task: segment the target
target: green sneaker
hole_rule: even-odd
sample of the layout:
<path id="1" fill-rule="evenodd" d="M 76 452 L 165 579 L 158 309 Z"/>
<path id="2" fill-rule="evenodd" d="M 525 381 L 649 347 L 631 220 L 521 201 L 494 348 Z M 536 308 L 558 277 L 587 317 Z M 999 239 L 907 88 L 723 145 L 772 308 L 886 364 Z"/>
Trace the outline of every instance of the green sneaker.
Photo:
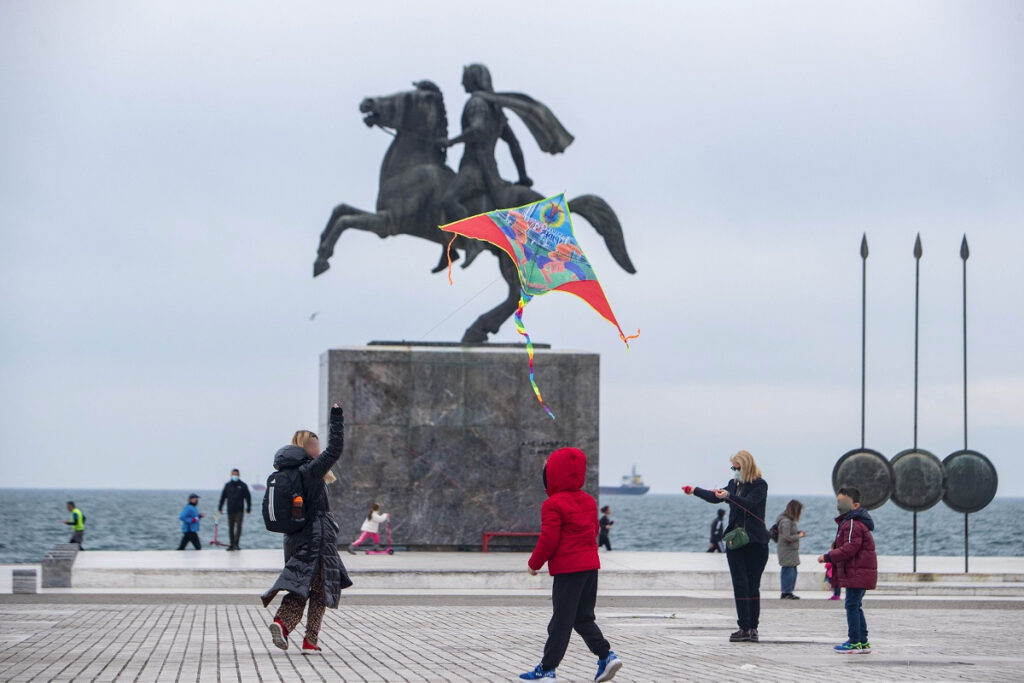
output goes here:
<path id="1" fill-rule="evenodd" d="M 871 647 L 869 642 L 865 641 L 864 642 L 856 644 L 856 646 L 858 649 L 857 654 L 866 654 L 871 653 Z"/>

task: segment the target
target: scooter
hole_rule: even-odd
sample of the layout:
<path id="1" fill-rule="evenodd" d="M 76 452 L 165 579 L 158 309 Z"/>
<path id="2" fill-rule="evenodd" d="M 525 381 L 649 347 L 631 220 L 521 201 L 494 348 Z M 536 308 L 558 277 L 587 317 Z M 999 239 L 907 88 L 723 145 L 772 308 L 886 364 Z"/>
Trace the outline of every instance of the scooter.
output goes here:
<path id="1" fill-rule="evenodd" d="M 364 551 L 368 555 L 381 554 L 394 555 L 394 550 L 392 546 L 392 541 L 390 519 L 386 522 L 387 538 L 387 549 L 371 550 Z"/>
<path id="2" fill-rule="evenodd" d="M 214 531 L 213 538 L 210 542 L 211 546 L 227 546 L 230 544 L 223 543 L 218 540 L 218 532 L 220 512 L 214 515 Z"/>

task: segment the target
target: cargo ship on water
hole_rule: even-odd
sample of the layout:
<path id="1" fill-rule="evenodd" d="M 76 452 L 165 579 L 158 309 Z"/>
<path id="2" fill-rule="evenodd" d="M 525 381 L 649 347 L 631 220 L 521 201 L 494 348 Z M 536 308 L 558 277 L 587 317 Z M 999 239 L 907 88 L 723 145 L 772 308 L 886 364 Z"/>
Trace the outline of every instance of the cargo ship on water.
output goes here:
<path id="1" fill-rule="evenodd" d="M 636 473 L 636 465 L 633 465 L 631 474 L 622 476 L 622 484 L 619 486 L 599 486 L 599 493 L 602 495 L 642 495 L 648 492 L 650 487 L 644 484 L 642 476 Z"/>

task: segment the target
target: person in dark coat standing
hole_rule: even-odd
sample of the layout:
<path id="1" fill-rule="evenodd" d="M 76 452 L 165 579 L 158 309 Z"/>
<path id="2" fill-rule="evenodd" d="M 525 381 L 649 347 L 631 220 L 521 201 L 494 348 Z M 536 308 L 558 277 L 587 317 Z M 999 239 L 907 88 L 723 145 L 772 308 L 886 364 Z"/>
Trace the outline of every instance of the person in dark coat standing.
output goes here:
<path id="1" fill-rule="evenodd" d="M 746 451 L 738 451 L 730 460 L 734 478 L 722 489 L 709 490 L 688 486 L 682 488 L 687 495 L 695 495 L 710 503 L 729 503 L 730 509 L 726 534 L 737 528 L 745 528 L 750 542 L 739 548 L 727 549 L 726 554 L 733 585 L 739 630 L 730 635 L 730 642 L 758 642 L 758 634 L 760 603 L 760 587 L 761 579 L 769 554 L 768 546 L 770 537 L 764 522 L 765 509 L 768 487 L 752 455 Z"/>
<path id="2" fill-rule="evenodd" d="M 710 535 L 709 546 L 706 552 L 710 553 L 721 552 L 725 552 L 725 547 L 723 539 L 725 532 L 725 510 L 719 508 L 715 520 L 712 522 Z"/>
<path id="3" fill-rule="evenodd" d="M 329 469 L 339 460 L 343 446 L 343 410 L 336 404 L 330 411 L 330 433 L 327 449 L 321 453 L 317 436 L 309 431 L 296 432 L 292 445 L 281 448 L 274 457 L 274 468 L 279 470 L 296 468 L 300 471 L 305 494 L 304 511 L 306 523 L 299 531 L 286 535 L 284 541 L 285 566 L 273 586 L 261 596 L 266 607 L 280 591 L 287 591 L 269 628 L 274 644 L 281 649 L 288 649 L 288 635 L 301 621 L 304 606 L 308 605 L 303 651 L 319 652 L 321 648 L 316 644 L 325 608 L 338 608 L 341 590 L 353 585 L 337 551 L 338 526 L 330 514 L 326 483 L 335 480 Z"/>
<path id="4" fill-rule="evenodd" d="M 224 485 L 218 506 L 218 513 L 222 513 L 226 501 L 229 524 L 229 542 L 228 551 L 240 550 L 239 543 L 245 514 L 251 513 L 251 496 L 249 488 L 245 482 L 240 479 L 240 471 L 236 468 L 231 471 L 231 479 Z"/>
<path id="5" fill-rule="evenodd" d="M 839 653 L 860 654 L 870 653 L 871 649 L 868 639 L 868 631 L 862 607 L 862 600 L 867 590 L 875 589 L 877 585 L 877 558 L 873 536 L 874 523 L 868 512 L 860 507 L 860 491 L 853 487 L 842 487 L 837 494 L 837 508 L 840 514 L 835 519 L 838 526 L 836 538 L 830 551 L 817 558 L 819 563 L 831 563 L 833 567 L 832 587 L 846 589 L 845 603 L 848 626 L 848 641 L 833 648 Z"/>
<path id="6" fill-rule="evenodd" d="M 612 549 L 609 536 L 610 528 L 615 523 L 610 517 L 611 510 L 610 506 L 605 506 L 601 508 L 602 515 L 599 520 L 599 528 L 598 547 L 604 546 L 610 552 Z"/>

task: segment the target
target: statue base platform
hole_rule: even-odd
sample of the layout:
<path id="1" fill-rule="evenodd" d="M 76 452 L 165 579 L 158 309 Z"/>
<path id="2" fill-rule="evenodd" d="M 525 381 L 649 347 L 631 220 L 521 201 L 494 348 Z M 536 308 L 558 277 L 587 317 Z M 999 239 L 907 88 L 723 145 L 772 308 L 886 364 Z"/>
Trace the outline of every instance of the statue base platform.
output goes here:
<path id="1" fill-rule="evenodd" d="M 535 358 L 535 376 L 547 403 L 557 417 L 553 421 L 538 402 L 529 383 L 528 359 L 524 350 L 488 346 L 450 346 L 384 345 L 378 342 L 371 346 L 334 348 L 320 355 L 320 435 L 326 439 L 328 407 L 336 401 L 346 408 L 345 449 L 334 471 L 339 480 L 329 487 L 332 512 L 340 525 L 339 543 L 354 541 L 373 501 L 391 514 L 393 544 L 409 548 L 440 550 L 479 550 L 484 532 L 537 532 L 540 526 L 540 505 L 546 497 L 541 480 L 542 465 L 552 450 L 566 445 L 581 448 L 588 456 L 586 491 L 596 498 L 598 490 L 599 436 L 599 355 L 592 353 L 538 349 Z M 528 536 L 495 536 L 489 542 L 490 549 L 532 546 L 536 539 Z M 381 543 L 386 543 L 386 530 L 381 526 Z"/>

